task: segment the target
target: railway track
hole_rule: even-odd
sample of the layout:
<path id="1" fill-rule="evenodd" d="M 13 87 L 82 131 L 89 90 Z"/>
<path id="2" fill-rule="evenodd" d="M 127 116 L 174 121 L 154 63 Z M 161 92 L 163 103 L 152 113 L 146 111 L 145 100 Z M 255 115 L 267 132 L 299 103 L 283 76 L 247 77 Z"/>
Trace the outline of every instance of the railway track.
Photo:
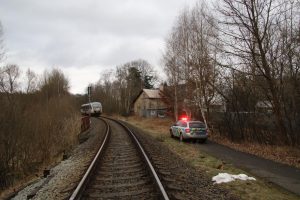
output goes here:
<path id="1" fill-rule="evenodd" d="M 169 199 L 167 194 L 156 173 L 150 161 L 141 145 L 133 133 L 124 125 L 116 120 L 101 117 L 100 120 L 103 120 L 107 126 L 106 131 L 106 135 L 94 159 L 70 198 L 70 200 L 79 199 Z"/>

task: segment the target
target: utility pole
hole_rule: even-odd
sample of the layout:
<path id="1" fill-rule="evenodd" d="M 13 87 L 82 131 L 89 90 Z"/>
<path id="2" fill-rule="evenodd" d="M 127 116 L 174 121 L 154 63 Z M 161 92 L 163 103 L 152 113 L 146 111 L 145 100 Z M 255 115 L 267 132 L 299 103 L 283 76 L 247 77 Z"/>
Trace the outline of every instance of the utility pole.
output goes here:
<path id="1" fill-rule="evenodd" d="M 88 99 L 90 108 L 89 115 L 89 122 L 91 125 L 91 119 L 90 121 L 91 113 L 92 106 L 91 103 L 91 86 L 88 86 Z"/>
<path id="2" fill-rule="evenodd" d="M 91 102 L 91 86 L 88 86 L 88 100 L 90 104 Z"/>

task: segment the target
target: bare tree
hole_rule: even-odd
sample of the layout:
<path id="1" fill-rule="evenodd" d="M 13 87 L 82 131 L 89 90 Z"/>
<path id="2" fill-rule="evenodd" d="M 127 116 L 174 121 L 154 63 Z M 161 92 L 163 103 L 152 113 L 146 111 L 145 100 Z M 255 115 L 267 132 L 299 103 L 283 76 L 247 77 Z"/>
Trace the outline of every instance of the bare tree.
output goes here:
<path id="1" fill-rule="evenodd" d="M 176 41 L 178 40 L 177 37 L 176 32 L 173 31 L 168 41 L 167 42 L 167 46 L 165 54 L 163 56 L 164 69 L 167 75 L 170 84 L 173 85 L 174 100 L 173 105 L 174 103 L 174 117 L 177 122 L 178 119 L 178 86 L 182 76 L 181 71 L 181 67 L 182 67 L 179 62 L 178 55 L 178 47 Z"/>
<path id="2" fill-rule="evenodd" d="M 20 70 L 18 66 L 13 64 L 9 64 L 1 68 L 0 69 L 0 91 L 5 93 L 7 94 L 11 94 L 16 91 L 19 85 L 18 80 L 18 79 L 20 75 Z"/>
<path id="3" fill-rule="evenodd" d="M 177 94 L 178 83 L 185 85 L 185 92 L 184 107 L 186 107 L 190 110 L 198 110 L 204 121 L 207 122 L 204 110 L 207 110 L 208 116 L 210 104 L 214 96 L 214 88 L 213 86 L 217 76 L 216 61 L 215 63 L 217 51 L 216 45 L 218 41 L 217 39 L 217 29 L 215 29 L 215 21 L 212 16 L 207 12 L 208 8 L 203 2 L 202 4 L 198 4 L 192 9 L 184 9 L 178 19 L 177 23 L 173 28 L 170 36 L 167 41 L 166 52 L 163 58 L 164 59 L 165 69 L 169 78 L 169 80 L 174 87 L 175 98 L 174 109 L 175 110 L 174 114 L 177 115 L 178 106 L 176 102 L 178 101 Z"/>
<path id="4" fill-rule="evenodd" d="M 119 84 L 115 77 L 116 77 L 116 73 L 112 70 L 107 70 L 109 71 L 103 71 L 101 74 L 99 81 L 95 84 L 94 85 L 94 89 L 92 95 L 92 99 L 99 101 L 104 105 L 104 110 L 106 114 L 120 113 L 122 102 L 120 98 L 121 93 Z"/>
<path id="5" fill-rule="evenodd" d="M 35 91 L 37 88 L 37 77 L 34 71 L 33 71 L 28 68 L 28 70 L 26 72 L 26 93 L 30 93 Z"/>
<path id="6" fill-rule="evenodd" d="M 220 21 L 223 27 L 222 32 L 223 36 L 222 41 L 227 50 L 226 53 L 234 59 L 239 61 L 234 68 L 243 71 L 252 75 L 254 80 L 259 83 L 257 80 L 263 78 L 260 82 L 260 86 L 265 92 L 265 98 L 271 102 L 276 121 L 277 126 L 281 134 L 286 136 L 288 144 L 293 144 L 292 130 L 288 128 L 285 121 L 286 115 L 284 103 L 284 84 L 285 70 L 287 66 L 283 61 L 283 59 L 287 53 L 283 45 L 284 37 L 281 27 L 286 27 L 293 18 L 291 14 L 289 20 L 285 17 L 288 11 L 290 11 L 292 4 L 290 1 L 269 0 L 251 0 L 247 1 L 237 0 L 223 0 L 223 3 L 218 10 L 223 14 L 224 21 Z M 241 68 L 242 65 L 245 69 Z M 290 28 L 289 30 L 293 32 Z"/>
<path id="7" fill-rule="evenodd" d="M 190 58 L 190 63 L 192 70 L 191 76 L 194 81 L 196 86 L 194 99 L 197 106 L 198 106 L 202 116 L 202 117 L 207 125 L 206 118 L 204 113 L 204 109 L 206 109 L 208 118 L 210 111 L 210 102 L 213 100 L 215 91 L 213 86 L 216 80 L 217 74 L 217 67 L 215 62 L 216 58 L 217 50 L 217 39 L 218 35 L 217 30 L 215 27 L 215 20 L 212 15 L 207 13 L 208 7 L 203 2 L 202 4 L 198 4 L 192 9 L 191 13 L 190 26 L 191 34 L 190 38 L 191 42 Z"/>
<path id="8" fill-rule="evenodd" d="M 68 79 L 61 70 L 57 69 L 52 69 L 52 71 L 50 72 L 45 71 L 44 74 L 43 78 L 40 84 L 40 88 L 41 92 L 45 95 L 47 99 L 58 96 L 63 96 L 69 93 L 69 81 Z"/>

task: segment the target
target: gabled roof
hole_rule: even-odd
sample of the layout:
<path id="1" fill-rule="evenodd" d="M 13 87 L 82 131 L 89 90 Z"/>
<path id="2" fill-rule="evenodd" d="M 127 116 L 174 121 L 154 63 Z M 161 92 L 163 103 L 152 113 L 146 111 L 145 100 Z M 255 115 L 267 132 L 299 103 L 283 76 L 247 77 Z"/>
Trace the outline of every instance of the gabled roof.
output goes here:
<path id="1" fill-rule="evenodd" d="M 135 99 L 133 100 L 132 104 L 136 103 L 135 102 L 144 91 L 145 93 L 148 97 L 148 98 L 153 99 L 160 99 L 162 98 L 160 94 L 160 90 L 158 89 L 142 89 Z"/>
<path id="2" fill-rule="evenodd" d="M 143 89 L 143 90 L 149 98 L 153 98 L 151 99 L 158 98 L 162 98 L 159 92 L 161 91 L 158 89 Z"/>

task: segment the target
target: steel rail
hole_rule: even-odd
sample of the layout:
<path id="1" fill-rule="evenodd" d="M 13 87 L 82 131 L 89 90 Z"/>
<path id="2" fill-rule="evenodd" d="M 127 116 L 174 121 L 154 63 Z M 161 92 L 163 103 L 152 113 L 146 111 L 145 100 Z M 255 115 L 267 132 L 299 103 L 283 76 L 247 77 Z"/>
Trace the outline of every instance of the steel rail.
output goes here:
<path id="1" fill-rule="evenodd" d="M 164 200 L 169 200 L 169 198 L 159 178 L 159 177 L 156 172 L 151 162 L 144 149 L 135 135 L 125 124 L 118 120 L 107 117 L 101 117 L 114 121 L 119 124 L 129 133 L 131 134 L 129 135 L 133 138 L 134 142 L 138 148 L 142 155 L 144 160 L 146 161 L 146 165 L 147 165 L 151 172 L 151 174 L 155 180 L 155 183 L 160 192 L 163 197 Z"/>
<path id="2" fill-rule="evenodd" d="M 70 200 L 76 200 L 81 198 L 82 193 L 84 190 L 90 178 L 100 157 L 107 143 L 110 136 L 110 127 L 108 123 L 105 120 L 101 119 L 102 120 L 103 120 L 106 126 L 106 133 L 102 143 L 93 160 L 82 178 L 74 191 L 69 199 Z"/>

